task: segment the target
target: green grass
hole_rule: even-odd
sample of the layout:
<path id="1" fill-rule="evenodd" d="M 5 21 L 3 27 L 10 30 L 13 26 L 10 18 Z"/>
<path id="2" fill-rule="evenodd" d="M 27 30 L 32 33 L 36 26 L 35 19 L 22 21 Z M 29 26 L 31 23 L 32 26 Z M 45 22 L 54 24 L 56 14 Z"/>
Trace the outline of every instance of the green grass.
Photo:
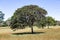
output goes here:
<path id="1" fill-rule="evenodd" d="M 36 30 L 34 29 L 34 32 L 38 32 L 38 33 L 34 33 L 34 34 L 32 34 L 30 33 L 30 29 L 23 29 L 23 32 L 21 32 L 22 30 L 18 30 L 14 32 L 11 31 L 10 33 L 9 31 L 8 32 L 6 31 L 7 33 L 0 33 L 0 40 L 60 40 L 60 28 L 57 28 L 55 29 L 55 28 L 50 28 L 50 29 L 36 29 Z M 7 29 L 4 29 L 4 30 L 7 30 Z M 0 31 L 0 32 L 2 32 L 2 31 Z M 15 34 L 16 32 L 17 34 Z M 2 29 L 1 30 L 2 30 Z M 28 30 L 28 31 L 27 31 Z M 9 33 L 8 33 L 9 32 Z M 23 32 L 24 32 L 24 33 Z M 18 35 L 17 35 L 18 34 Z"/>

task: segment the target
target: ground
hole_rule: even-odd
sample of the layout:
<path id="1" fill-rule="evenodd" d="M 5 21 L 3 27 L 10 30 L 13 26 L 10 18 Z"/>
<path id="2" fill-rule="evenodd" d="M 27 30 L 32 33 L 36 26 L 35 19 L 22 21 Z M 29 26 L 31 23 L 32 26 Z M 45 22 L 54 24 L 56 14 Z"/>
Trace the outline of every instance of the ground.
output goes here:
<path id="1" fill-rule="evenodd" d="M 60 40 L 60 26 L 53 26 L 55 27 L 51 27 L 50 29 L 45 28 L 43 29 L 35 27 L 34 28 L 34 34 L 29 33 L 31 32 L 30 28 L 21 29 L 15 30 L 17 31 L 12 31 L 10 28 L 6 27 L 0 27 L 0 40 Z"/>

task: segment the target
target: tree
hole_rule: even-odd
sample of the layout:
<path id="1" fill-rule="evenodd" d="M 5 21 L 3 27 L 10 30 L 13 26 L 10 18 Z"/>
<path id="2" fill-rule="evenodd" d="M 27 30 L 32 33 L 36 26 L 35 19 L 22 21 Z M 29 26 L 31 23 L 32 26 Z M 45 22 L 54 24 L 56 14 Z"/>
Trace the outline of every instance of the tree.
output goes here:
<path id="1" fill-rule="evenodd" d="M 11 19 L 11 27 L 12 29 L 17 28 L 25 28 L 27 26 L 31 27 L 31 31 L 33 34 L 33 26 L 34 22 L 35 22 L 41 19 L 42 15 L 44 18 L 47 13 L 47 11 L 45 9 L 41 8 L 36 5 L 28 5 L 21 8 L 18 8 L 14 13 L 14 14 Z"/>
<path id="2" fill-rule="evenodd" d="M 48 26 L 49 29 L 49 26 L 53 25 L 57 24 L 56 23 L 55 19 L 49 16 L 47 17 L 46 18 L 46 23 Z"/>

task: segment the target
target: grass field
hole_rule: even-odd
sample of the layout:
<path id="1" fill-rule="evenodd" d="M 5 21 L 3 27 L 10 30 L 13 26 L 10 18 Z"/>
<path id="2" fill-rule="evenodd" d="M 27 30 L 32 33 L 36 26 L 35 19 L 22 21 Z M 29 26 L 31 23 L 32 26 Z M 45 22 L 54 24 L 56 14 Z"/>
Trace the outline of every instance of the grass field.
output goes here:
<path id="1" fill-rule="evenodd" d="M 56 26 L 54 27 L 49 28 L 51 29 L 44 28 L 46 29 L 41 29 L 40 27 L 40 29 L 35 27 L 34 30 L 35 33 L 33 34 L 29 33 L 31 32 L 30 28 L 21 29 L 15 30 L 17 31 L 12 31 L 10 28 L 6 27 L 7 28 L 1 27 L 0 28 L 0 40 L 60 40 L 60 27 Z"/>

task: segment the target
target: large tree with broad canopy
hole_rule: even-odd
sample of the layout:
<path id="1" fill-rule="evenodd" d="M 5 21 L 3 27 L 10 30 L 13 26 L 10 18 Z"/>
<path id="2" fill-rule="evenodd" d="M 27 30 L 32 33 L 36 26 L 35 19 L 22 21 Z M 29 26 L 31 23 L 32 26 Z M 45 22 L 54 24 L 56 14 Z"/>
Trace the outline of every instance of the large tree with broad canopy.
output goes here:
<path id="1" fill-rule="evenodd" d="M 45 18 L 45 16 L 47 13 L 48 12 L 44 9 L 36 5 L 29 5 L 25 6 L 21 7 L 23 8 L 18 8 L 14 13 L 14 14 L 11 19 L 11 28 L 13 29 L 18 28 L 22 28 L 22 29 L 26 27 L 27 26 L 29 26 L 31 29 L 32 34 L 33 32 L 33 28 L 34 22 L 40 21 L 42 18 Z"/>

